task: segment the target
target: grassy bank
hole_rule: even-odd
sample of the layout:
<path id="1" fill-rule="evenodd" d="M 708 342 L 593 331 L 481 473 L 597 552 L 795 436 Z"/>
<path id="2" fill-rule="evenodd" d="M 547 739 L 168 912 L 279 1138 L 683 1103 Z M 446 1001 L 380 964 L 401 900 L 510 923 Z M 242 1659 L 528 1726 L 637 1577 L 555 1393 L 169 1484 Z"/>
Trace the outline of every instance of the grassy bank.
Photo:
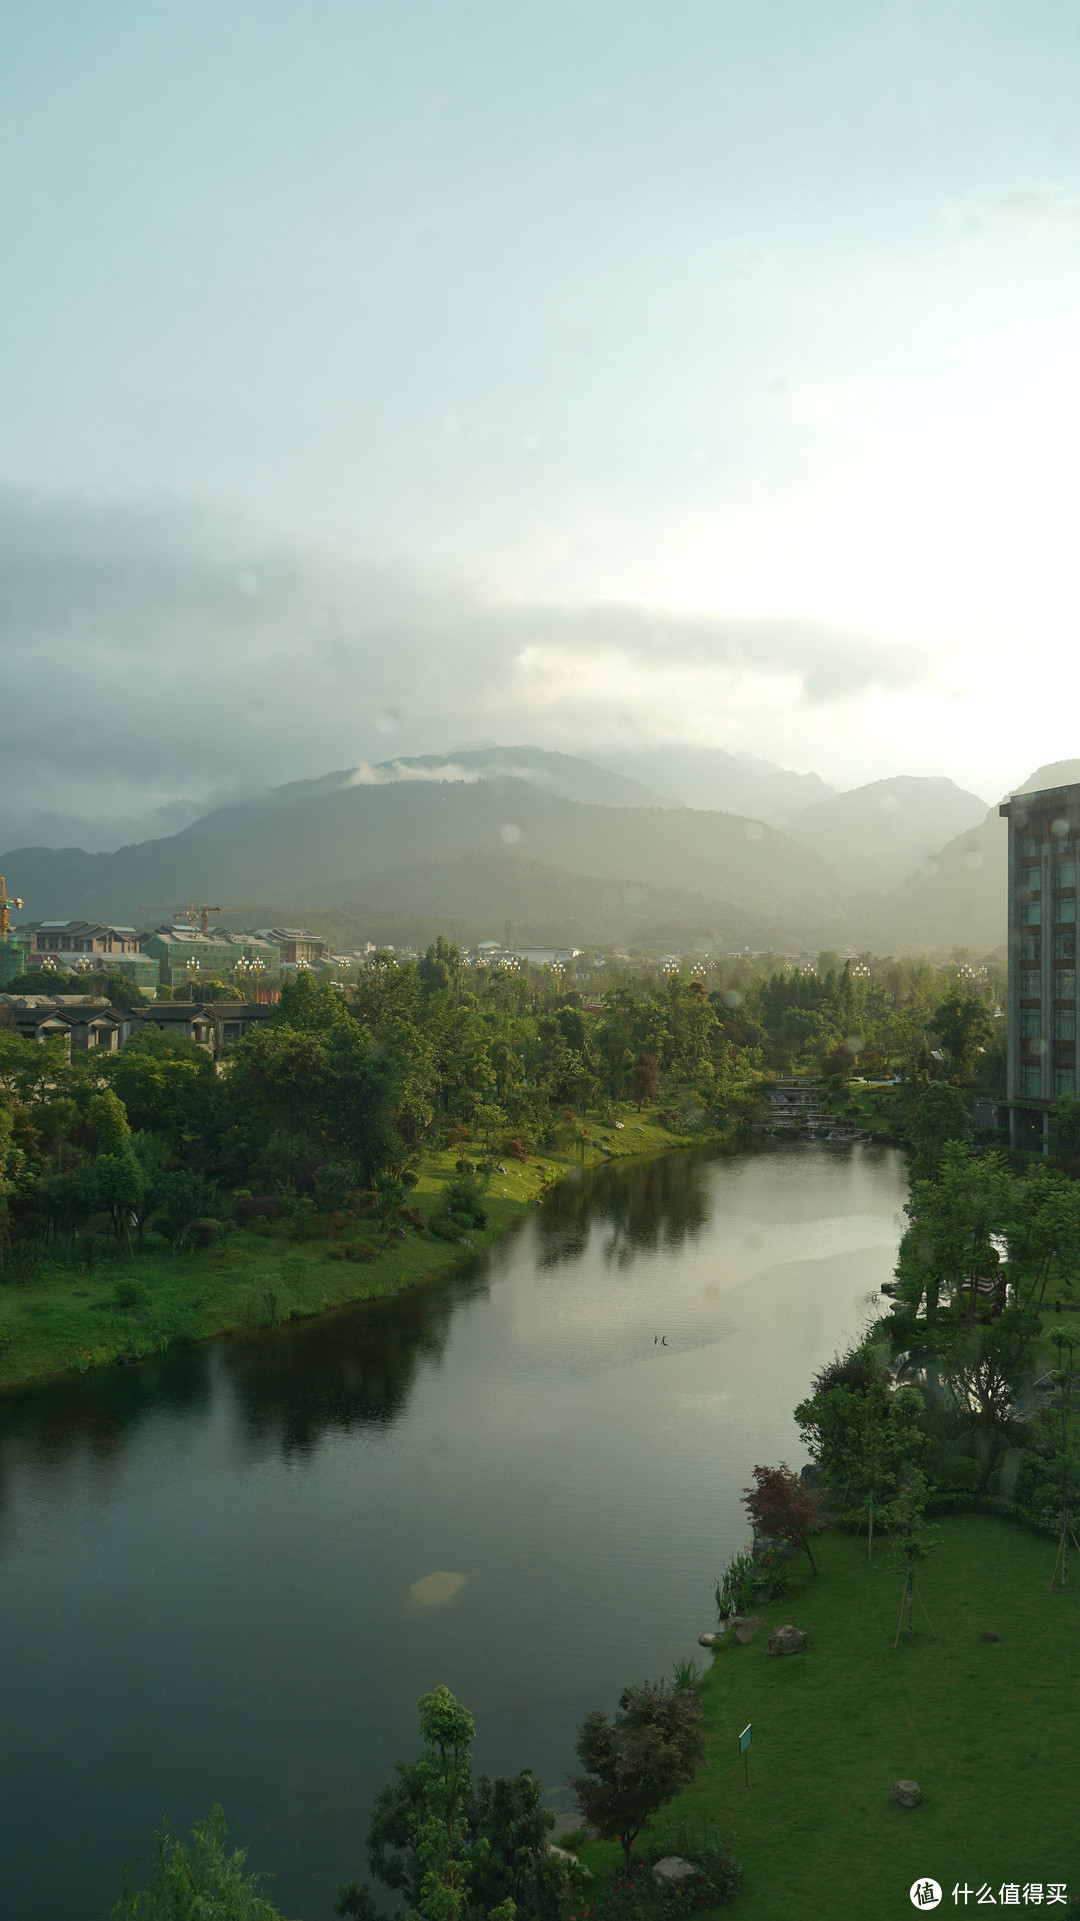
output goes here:
<path id="1" fill-rule="evenodd" d="M 1055 1546 L 1003 1520 L 960 1514 L 945 1520 L 918 1582 L 938 1638 L 933 1640 L 917 1605 L 915 1639 L 892 1650 L 904 1582 L 886 1543 L 867 1564 L 866 1544 L 840 1532 L 822 1538 L 819 1578 L 799 1569 L 788 1597 L 761 1610 L 770 1627 L 790 1619 L 809 1630 L 810 1646 L 803 1655 L 768 1659 L 764 1631 L 746 1647 L 722 1645 L 703 1686 L 710 1731 L 708 1757 L 691 1788 L 660 1818 L 715 1822 L 742 1862 L 746 1887 L 728 1912 L 744 1921 L 884 1921 L 914 1913 L 908 1890 L 917 1876 L 933 1876 L 945 1891 L 940 1911 L 955 1912 L 952 1887 L 990 1888 L 999 1907 L 1002 1884 L 1031 1884 L 1067 1883 L 1069 1904 L 1080 1891 L 1080 1838 L 1074 1814 L 1077 1743 L 1076 1689 L 1080 1676 L 1080 1591 L 1047 1593 Z M 893 1803 L 892 1783 L 915 1778 L 927 1799 L 913 1811 Z M 744 1786 L 737 1736 L 752 1722 L 749 1792 Z M 592 1843 L 581 1854 L 595 1871 L 606 1867 L 616 1850 Z"/>
<path id="2" fill-rule="evenodd" d="M 535 1205 L 544 1188 L 582 1166 L 580 1151 L 532 1156 L 527 1165 L 507 1161 L 505 1174 L 494 1174 L 484 1199 L 488 1225 L 458 1246 L 411 1227 L 386 1247 L 376 1224 L 359 1220 L 356 1231 L 376 1249 L 375 1258 L 362 1262 L 335 1258 L 336 1244 L 325 1236 L 326 1218 L 314 1215 L 302 1240 L 288 1218 L 234 1227 L 216 1249 L 178 1253 L 162 1247 L 129 1256 L 98 1252 L 92 1264 L 51 1259 L 21 1282 L 12 1267 L 0 1274 L 0 1388 L 159 1352 L 178 1341 L 211 1338 L 237 1329 L 271 1325 L 389 1294 L 444 1275 L 507 1232 Z M 693 1144 L 649 1113 L 627 1111 L 622 1130 L 598 1129 L 612 1142 L 611 1159 L 654 1154 Z M 453 1177 L 457 1148 L 428 1158 L 410 1200 L 429 1219 L 440 1210 L 442 1188 Z M 585 1167 L 605 1159 L 597 1146 L 585 1146 Z"/>

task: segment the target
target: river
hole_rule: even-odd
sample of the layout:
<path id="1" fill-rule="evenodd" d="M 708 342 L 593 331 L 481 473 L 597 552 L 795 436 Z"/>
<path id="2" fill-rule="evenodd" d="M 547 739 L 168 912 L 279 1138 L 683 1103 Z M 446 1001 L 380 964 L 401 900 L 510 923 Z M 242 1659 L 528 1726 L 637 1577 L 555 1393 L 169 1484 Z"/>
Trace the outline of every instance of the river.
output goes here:
<path id="1" fill-rule="evenodd" d="M 714 1577 L 747 1535 L 738 1496 L 755 1462 L 804 1460 L 791 1412 L 815 1369 L 861 1330 L 872 1294 L 893 1270 L 904 1192 L 903 1157 L 883 1147 L 800 1144 L 723 1159 L 693 1153 L 616 1165 L 568 1186 L 467 1273 L 397 1300 L 8 1396 L 0 1403 L 0 1889 L 4 1921 L 93 1921 L 117 1898 L 123 1861 L 148 1854 L 163 1816 L 183 1830 L 221 1800 L 233 1840 L 275 1878 L 269 1891 L 288 1916 L 327 1921 L 336 1883 L 361 1872 L 370 1798 L 398 1760 L 416 1753 L 416 1697 L 445 1681 L 477 1719 L 476 1770 L 507 1773 L 531 1765 L 561 1811 L 576 1724 L 593 1705 L 611 1709 L 626 1682 L 660 1678 L 715 1620 Z"/>

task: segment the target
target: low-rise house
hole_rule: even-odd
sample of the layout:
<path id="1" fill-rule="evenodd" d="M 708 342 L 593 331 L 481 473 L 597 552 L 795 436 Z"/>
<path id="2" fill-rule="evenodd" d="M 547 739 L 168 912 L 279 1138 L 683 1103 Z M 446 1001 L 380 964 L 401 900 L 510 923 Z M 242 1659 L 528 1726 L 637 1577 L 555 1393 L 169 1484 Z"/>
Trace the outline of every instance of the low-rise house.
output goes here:
<path id="1" fill-rule="evenodd" d="M 39 1043 L 57 1035 L 65 1037 L 72 1052 L 94 1049 L 115 1052 L 122 1046 L 126 1035 L 126 1017 L 113 1011 L 108 1002 L 88 994 L 32 995 L 0 994 L 0 1004 L 7 1009 L 10 1019 L 22 1037 Z"/>
<path id="2" fill-rule="evenodd" d="M 125 1040 L 131 1038 L 148 1026 L 153 1026 L 164 1032 L 176 1035 L 190 1040 L 213 1055 L 217 1052 L 215 1045 L 215 1020 L 211 1008 L 189 1001 L 158 1001 L 133 1009 L 128 1019 Z M 222 1006 L 235 1004 L 221 1002 Z"/>

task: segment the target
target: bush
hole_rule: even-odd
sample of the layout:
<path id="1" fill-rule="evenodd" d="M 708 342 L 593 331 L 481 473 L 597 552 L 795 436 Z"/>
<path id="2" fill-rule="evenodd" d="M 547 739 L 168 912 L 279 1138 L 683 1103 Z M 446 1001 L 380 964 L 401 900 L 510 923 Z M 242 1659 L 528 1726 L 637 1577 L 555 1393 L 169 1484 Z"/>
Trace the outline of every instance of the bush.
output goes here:
<path id="1" fill-rule="evenodd" d="M 974 1458 L 966 1456 L 956 1456 L 945 1461 L 934 1470 L 933 1477 L 935 1484 L 944 1491 L 966 1492 L 973 1493 L 978 1491 L 982 1483 L 982 1472 L 979 1464 Z"/>
<path id="2" fill-rule="evenodd" d="M 215 1246 L 219 1238 L 220 1224 L 213 1219 L 200 1219 L 190 1223 L 186 1231 L 187 1237 L 196 1248 L 205 1249 Z"/>
<path id="3" fill-rule="evenodd" d="M 329 1259 L 336 1261 L 348 1261 L 354 1263 L 365 1263 L 373 1261 L 377 1256 L 377 1250 L 366 1240 L 355 1239 L 348 1241 L 339 1241 L 327 1250 Z"/>
<path id="4" fill-rule="evenodd" d="M 397 1208 L 397 1216 L 399 1220 L 420 1232 L 424 1231 L 427 1226 L 427 1221 L 418 1207 L 404 1205 Z"/>
<path id="5" fill-rule="evenodd" d="M 149 1301 L 149 1289 L 143 1281 L 135 1276 L 125 1276 L 118 1281 L 113 1292 L 113 1305 L 124 1311 L 143 1306 Z"/>
<path id="6" fill-rule="evenodd" d="M 524 1141 L 520 1136 L 504 1136 L 500 1142 L 500 1151 L 503 1156 L 523 1162 L 527 1160 L 528 1151 Z"/>
<path id="7" fill-rule="evenodd" d="M 732 1614 L 748 1614 L 757 1605 L 762 1605 L 782 1597 L 788 1589 L 790 1574 L 787 1562 L 770 1551 L 756 1557 L 751 1547 L 734 1555 L 716 1585 L 716 1598 L 719 1617 L 724 1618 Z"/>
<path id="8" fill-rule="evenodd" d="M 438 1238 L 456 1245 L 460 1243 L 462 1235 L 461 1230 L 448 1218 L 433 1217 L 428 1223 L 428 1230 Z"/>
<path id="9" fill-rule="evenodd" d="M 451 1218 L 462 1217 L 467 1226 L 482 1228 L 487 1225 L 487 1216 L 483 1205 L 480 1185 L 470 1165 L 468 1174 L 461 1174 L 447 1185 L 445 1192 L 447 1211 Z"/>

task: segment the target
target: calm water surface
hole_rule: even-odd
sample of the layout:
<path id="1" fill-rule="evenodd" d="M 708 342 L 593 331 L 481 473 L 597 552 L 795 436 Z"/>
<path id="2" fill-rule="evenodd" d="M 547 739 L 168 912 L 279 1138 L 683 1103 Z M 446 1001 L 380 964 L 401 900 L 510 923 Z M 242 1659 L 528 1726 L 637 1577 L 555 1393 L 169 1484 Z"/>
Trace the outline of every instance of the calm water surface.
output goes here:
<path id="1" fill-rule="evenodd" d="M 804 1459 L 790 1413 L 814 1369 L 861 1329 L 869 1296 L 893 1269 L 904 1187 L 901 1157 L 892 1149 L 801 1145 L 729 1160 L 686 1155 L 611 1168 L 563 1193 L 467 1275 L 405 1299 L 13 1397 L 0 1404 L 0 1910 L 7 1921 L 83 1921 L 116 1899 L 123 1860 L 145 1853 L 163 1814 L 184 1829 L 219 1800 L 252 1865 L 274 1871 L 273 1895 L 289 1916 L 329 1918 L 335 1883 L 360 1872 L 370 1798 L 398 1760 L 416 1752 L 416 1697 L 444 1680 L 477 1719 L 476 1766 L 491 1772 L 534 1767 L 560 1809 L 575 1726 L 590 1706 L 611 1707 L 626 1682 L 658 1677 L 714 1623 L 713 1580 L 745 1535 L 738 1495 L 754 1462 Z"/>

